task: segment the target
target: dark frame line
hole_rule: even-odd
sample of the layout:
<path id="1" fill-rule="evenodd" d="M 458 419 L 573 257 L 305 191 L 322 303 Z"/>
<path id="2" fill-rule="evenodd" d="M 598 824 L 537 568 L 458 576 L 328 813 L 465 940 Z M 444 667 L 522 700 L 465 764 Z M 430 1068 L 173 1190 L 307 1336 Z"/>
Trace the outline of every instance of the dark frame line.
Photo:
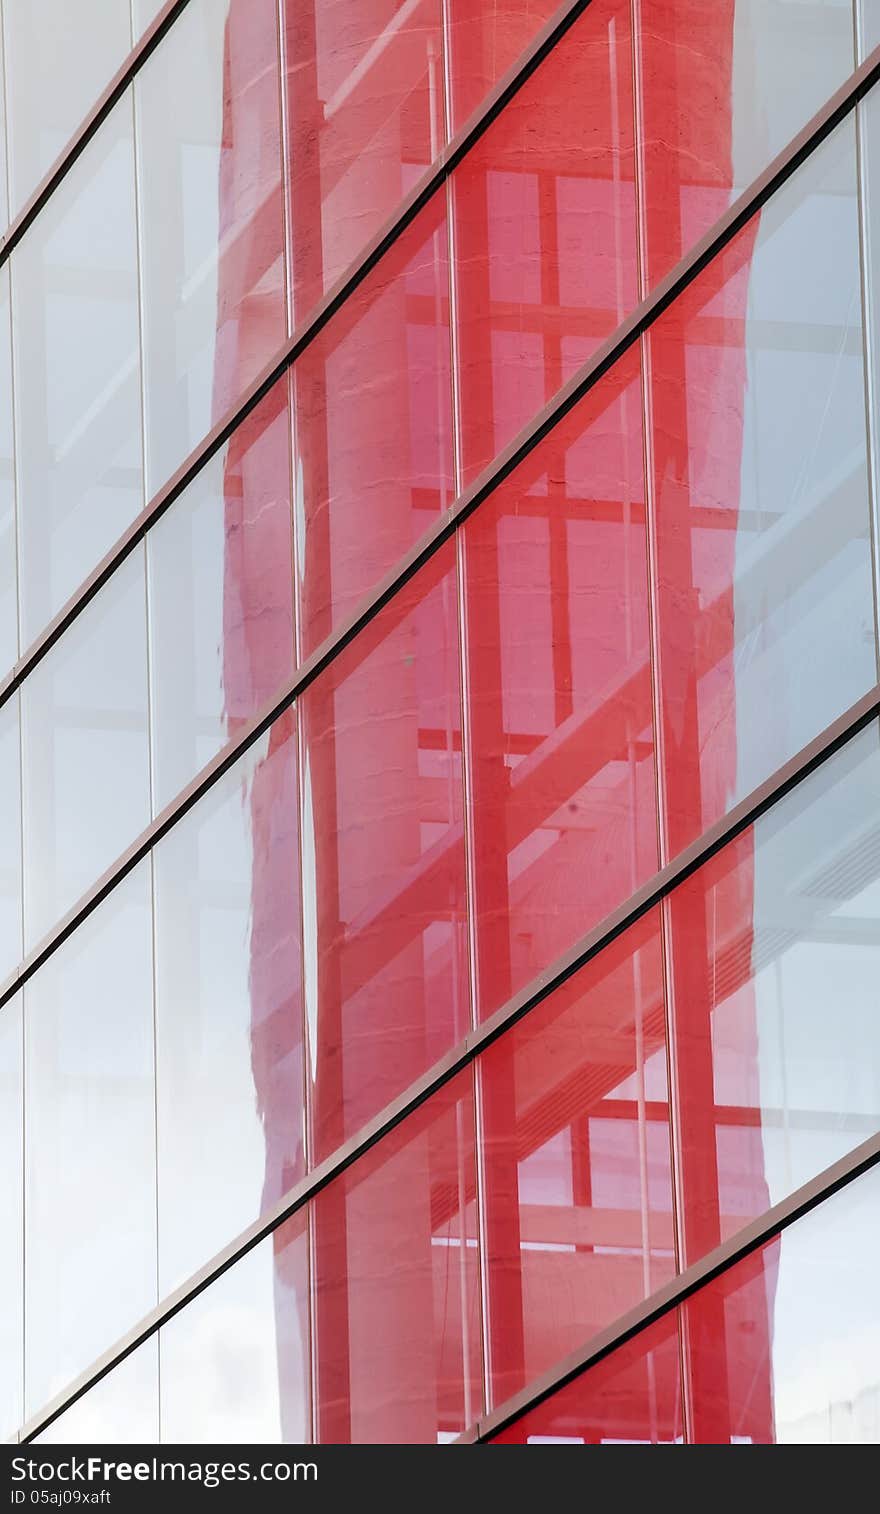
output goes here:
<path id="1" fill-rule="evenodd" d="M 736 1264 L 880 1163 L 880 1133 L 870 1138 L 738 1232 L 598 1334 L 585 1346 L 572 1354 L 480 1420 L 454 1444 L 485 1443 L 605 1358 Z"/>
<path id="2" fill-rule="evenodd" d="M 880 45 L 849 80 L 663 280 L 559 392 L 507 446 L 340 625 L 300 666 L 286 685 L 242 731 L 222 749 L 160 813 L 34 949 L 30 951 L 0 989 L 1 1008 L 114 888 L 274 723 L 440 549 L 472 513 L 651 326 L 847 115 L 880 77 Z M 284 359 L 248 401 L 244 413 L 248 414 L 292 361 L 293 345 Z M 102 583 L 139 539 L 133 526 L 121 556 L 112 553 L 102 577 Z M 0 706 L 13 690 L 9 686 L 0 691 Z M 89 600 L 101 585 L 97 582 L 87 591 Z M 212 449 L 220 445 L 224 432 L 218 431 Z M 576 0 L 571 14 L 590 0 Z M 86 582 L 78 608 L 86 603 Z"/>
<path id="3" fill-rule="evenodd" d="M 543 28 L 454 137 L 381 228 L 230 409 L 183 462 L 140 513 L 0 682 L 0 708 L 22 683 L 155 524 L 318 335 L 402 235 L 456 167 L 576 20 L 588 7 L 592 0 L 568 0 Z M 171 0 L 105 94 L 35 196 L 26 225 L 24 210 L 0 243 L 0 265 L 24 233 L 189 0 Z"/>
<path id="4" fill-rule="evenodd" d="M 361 1130 L 284 1195 L 260 1220 L 256 1221 L 157 1306 L 25 1425 L 19 1436 L 24 1442 L 39 1434 L 168 1321 L 355 1162 L 459 1073 L 467 1069 L 484 1049 L 579 970 L 686 879 L 880 715 L 880 688 L 879 684 L 825 731 L 736 806 L 730 813 L 662 869 L 637 892 L 479 1027 L 468 1032 L 464 1039 Z M 877 1143 L 880 1156 L 879 1135 L 856 1149 Z"/>
<path id="5" fill-rule="evenodd" d="M 161 42 L 190 0 L 166 0 L 165 4 L 128 55 L 73 136 L 0 238 L 0 268 L 5 263 L 118 103 L 138 73 Z"/>

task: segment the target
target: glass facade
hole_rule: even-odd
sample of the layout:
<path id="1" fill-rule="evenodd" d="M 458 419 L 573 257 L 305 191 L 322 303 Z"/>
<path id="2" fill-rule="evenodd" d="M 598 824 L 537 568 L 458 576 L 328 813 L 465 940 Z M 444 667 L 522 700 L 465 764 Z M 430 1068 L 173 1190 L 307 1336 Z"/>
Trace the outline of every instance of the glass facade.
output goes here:
<path id="1" fill-rule="evenodd" d="M 163 9 L 153 0 L 88 0 L 0 0 L 0 220 L 10 225 L 125 61 L 121 96 L 0 259 L 0 1282 L 0 1436 L 54 1442 L 722 1442 L 880 1441 L 875 1268 L 879 1166 L 841 1180 L 839 1164 L 880 1158 L 880 637 L 880 82 L 857 99 L 850 81 L 880 43 L 875 0 L 331 0 L 186 0 L 155 49 L 129 52 Z M 839 89 L 851 91 L 833 131 L 816 123 Z M 789 165 L 769 195 L 754 185 L 781 153 Z M 722 1258 L 710 1281 L 687 1282 L 712 1253 Z"/>

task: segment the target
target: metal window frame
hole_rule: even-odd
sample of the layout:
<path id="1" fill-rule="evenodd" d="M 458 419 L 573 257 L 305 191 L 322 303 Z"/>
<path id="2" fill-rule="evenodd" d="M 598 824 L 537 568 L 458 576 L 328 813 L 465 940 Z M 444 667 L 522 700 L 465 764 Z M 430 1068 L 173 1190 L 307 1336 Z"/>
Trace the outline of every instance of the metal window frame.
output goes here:
<path id="1" fill-rule="evenodd" d="M 692 874 L 880 716 L 880 684 L 691 845 L 560 958 L 458 1044 L 385 1109 L 285 1194 L 274 1206 L 155 1307 L 20 1430 L 20 1441 L 29 1441 L 46 1428 L 159 1329 L 427 1101 L 435 1093 L 474 1063 L 481 1051 L 558 988 Z M 783 1202 L 604 1332 L 566 1368 L 569 1378 L 646 1325 L 717 1272 L 766 1239 L 768 1230 L 779 1229 L 880 1159 L 880 1133 L 859 1145 L 851 1154 Z M 554 1377 L 549 1386 L 541 1378 L 535 1392 L 544 1397 L 561 1383 Z M 499 1427 L 493 1417 L 479 1421 L 484 1435 Z M 516 1399 L 503 1406 L 508 1419 L 521 1412 Z"/>
<path id="2" fill-rule="evenodd" d="M 845 1187 L 880 1164 L 880 1133 L 854 1149 L 688 1268 L 566 1358 L 470 1427 L 454 1444 L 485 1443 L 581 1375 L 720 1276 Z"/>

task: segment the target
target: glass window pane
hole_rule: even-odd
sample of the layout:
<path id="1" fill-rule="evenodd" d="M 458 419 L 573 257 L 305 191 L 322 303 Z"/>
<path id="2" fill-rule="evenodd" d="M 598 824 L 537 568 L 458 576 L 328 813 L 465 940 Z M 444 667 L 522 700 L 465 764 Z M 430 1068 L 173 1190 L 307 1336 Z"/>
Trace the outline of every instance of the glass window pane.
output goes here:
<path id="1" fill-rule="evenodd" d="M 685 1355 L 690 1377 L 694 1440 L 699 1443 L 877 1444 L 880 1440 L 880 1314 L 877 1301 L 877 1260 L 880 1253 L 880 1174 L 876 1166 L 695 1294 L 684 1304 Z"/>
<path id="2" fill-rule="evenodd" d="M 0 1440 L 5 1440 L 16 1432 L 23 1419 L 23 1135 L 21 998 L 19 994 L 0 1009 L 0 1151 L 0 1212 L 4 1216 L 0 1234 L 0 1296 L 4 1301 L 0 1312 Z"/>
<path id="3" fill-rule="evenodd" d="M 146 603 L 143 547 L 128 557 L 84 612 L 26 680 L 21 690 L 24 764 L 25 890 L 25 932 L 28 949 L 35 944 L 148 824 L 150 815 L 147 699 Z"/>
<path id="4" fill-rule="evenodd" d="M 143 506 L 142 444 L 133 141 L 131 103 L 127 96 L 116 108 L 41 213 L 12 257 L 13 333 L 16 391 L 18 493 L 27 506 L 20 511 L 20 570 L 22 643 L 32 642 Z"/>
<path id="5" fill-rule="evenodd" d="M 154 812 L 160 812 L 240 727 L 276 694 L 292 673 L 294 652 L 292 526 L 290 500 L 290 426 L 285 378 L 245 421 L 150 532 L 147 541 L 150 588 L 151 693 L 153 717 Z"/>
<path id="6" fill-rule="evenodd" d="M 285 333 L 279 83 L 275 1 L 191 0 L 135 82 L 135 94 L 142 235 L 148 493 L 155 493 L 281 346 Z"/>
<path id="7" fill-rule="evenodd" d="M 733 0 L 705 5 L 704 0 L 642 0 L 638 8 L 648 285 L 657 283 L 801 129 L 850 74 L 854 66 L 852 0 Z"/>
<path id="8" fill-rule="evenodd" d="M 7 80 L 7 109 L 12 212 L 15 216 L 73 135 L 127 55 L 131 46 L 131 21 L 129 0 L 15 0 L 6 0 L 3 17 L 8 59 Z"/>
<path id="9" fill-rule="evenodd" d="M 681 1442 L 683 1421 L 679 1335 L 675 1310 L 640 1333 L 518 1419 L 493 1439 L 494 1444 L 664 1444 Z"/>
<path id="10" fill-rule="evenodd" d="M 159 1386 L 158 1337 L 154 1335 L 133 1352 L 46 1429 L 34 1439 L 34 1444 L 100 1446 L 118 1444 L 156 1444 L 159 1439 Z"/>
<path id="11" fill-rule="evenodd" d="M 22 922 L 20 736 L 19 696 L 15 694 L 0 709 L 0 986 L 14 970 L 22 957 Z"/>
<path id="12" fill-rule="evenodd" d="M 619 324 L 637 300 L 637 246 L 634 163 L 630 5 L 627 0 L 594 0 L 466 156 L 453 175 L 463 471 L 467 482 L 500 451 Z"/>
<path id="13" fill-rule="evenodd" d="M 307 655 L 387 572 L 450 503 L 454 493 L 446 220 L 443 197 L 438 194 L 297 361 L 293 370 L 296 417 L 297 509 L 303 652 Z"/>
<path id="14" fill-rule="evenodd" d="M 14 665 L 18 655 L 18 630 L 15 495 L 15 465 L 9 282 L 8 263 L 0 271 L 0 676 Z"/>
<path id="15" fill-rule="evenodd" d="M 303 810 L 305 981 L 311 1068 L 314 1158 L 319 1161 L 365 1124 L 462 1037 L 469 1023 L 462 796 L 457 604 L 453 550 L 450 544 L 427 566 L 305 692 L 299 704 L 303 736 Z"/>
<path id="16" fill-rule="evenodd" d="M 318 1440 L 337 1443 L 434 1443 L 454 1438 L 481 1413 L 479 1270 L 476 1209 L 472 1079 L 469 1071 L 451 1081 L 313 1200 L 314 1250 L 314 1345 Z"/>
<path id="17" fill-rule="evenodd" d="M 862 59 L 866 58 L 874 48 L 880 44 L 880 8 L 877 7 L 876 0 L 856 0 L 860 39 L 860 55 Z"/>
<path id="18" fill-rule="evenodd" d="M 231 1268 L 170 1321 L 160 1332 L 161 1386 L 161 1441 L 174 1443 L 243 1444 L 300 1443 L 310 1441 L 308 1266 L 308 1243 L 305 1211 L 300 1212 Z"/>
<path id="19" fill-rule="evenodd" d="M 668 901 L 681 1152 L 679 1210 L 687 1262 L 694 1261 L 880 1129 L 880 1036 L 876 988 L 880 971 L 880 866 L 876 817 L 880 800 L 880 734 L 874 724 L 673 892 Z"/>
<path id="20" fill-rule="evenodd" d="M 300 322 L 381 227 L 442 146 L 444 138 L 444 90 L 440 0 L 315 0 L 306 8 L 297 0 L 283 0 L 288 137 L 292 283 L 295 319 Z"/>
<path id="21" fill-rule="evenodd" d="M 516 61 L 542 27 L 559 9 L 559 0 L 497 0 L 490 6 L 483 0 L 449 0 L 447 8 L 447 27 L 451 97 L 452 133 L 458 130 L 502 76 Z"/>
<path id="22" fill-rule="evenodd" d="M 657 868 L 657 852 L 639 357 L 633 350 L 482 505 L 464 526 L 472 800 L 471 813 L 479 1008 L 487 1016 L 592 927 Z"/>
<path id="23" fill-rule="evenodd" d="M 669 853 L 675 854 L 817 734 L 876 681 L 876 667 L 866 448 L 854 127 L 849 118 L 650 330 L 660 675 Z"/>
<path id="24" fill-rule="evenodd" d="M 24 987 L 26 1106 L 26 1418 L 61 1390 L 156 1303 L 156 1217 L 150 868 L 148 860 L 133 871 Z"/>
<path id="25" fill-rule="evenodd" d="M 506 1032 L 479 1057 L 485 1199 L 486 1286 L 492 1404 L 501 1403 L 667 1281 L 675 1271 L 664 1002 L 659 913 L 655 910 Z"/>
<path id="26" fill-rule="evenodd" d="M 278 1200 L 304 1174 L 303 1055 L 295 725 L 288 713 L 155 848 L 160 1285 L 163 1295 L 182 1282 Z"/>

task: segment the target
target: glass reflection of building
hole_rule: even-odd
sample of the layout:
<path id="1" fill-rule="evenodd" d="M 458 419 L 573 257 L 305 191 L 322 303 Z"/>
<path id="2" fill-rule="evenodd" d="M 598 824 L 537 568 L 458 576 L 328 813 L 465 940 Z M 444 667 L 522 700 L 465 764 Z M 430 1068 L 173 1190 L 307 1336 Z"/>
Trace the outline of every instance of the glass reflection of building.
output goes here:
<path id="1" fill-rule="evenodd" d="M 524 1392 L 505 1441 L 878 1440 L 875 1173 L 870 1170 L 743 1256 L 736 1237 L 880 1129 L 877 1028 L 880 747 L 875 719 L 475 1053 L 473 1036 L 877 684 L 876 85 L 588 390 L 380 603 L 376 593 L 461 496 L 790 143 L 880 41 L 874 0 L 598 0 L 559 9 L 548 0 L 188 0 L 11 249 L 0 253 L 0 680 L 0 880 L 2 1192 L 0 1430 L 48 1440 L 453 1441 Z M 54 0 L 1 0 L 6 139 L 0 207 L 11 226 L 116 69 L 168 6 L 95 0 L 73 11 Z M 533 1408 L 529 1386 L 728 1242 L 726 1269 Z M 511 69 L 523 79 L 413 216 L 399 218 L 406 197 Z M 192 1281 L 262 1220 L 273 1228 L 199 1293 Z M 318 323 L 322 299 L 391 225 L 380 252 Z M 251 385 L 312 322 L 294 357 L 250 404 Z M 64 1408 L 108 1349 L 120 1364 Z M 536 67 L 527 52 L 545 25 L 559 34 Z M 223 752 L 229 758 L 191 804 L 186 791 Z M 380 1137 L 348 1163 L 349 1146 L 374 1121 Z M 163 815 L 134 867 L 118 860 Z M 161 1308 L 179 1287 L 194 1295 L 172 1319 Z M 237 419 L 207 456 L 205 438 L 232 412 Z M 124 1343 L 149 1315 L 146 1340 L 123 1358 Z"/>

